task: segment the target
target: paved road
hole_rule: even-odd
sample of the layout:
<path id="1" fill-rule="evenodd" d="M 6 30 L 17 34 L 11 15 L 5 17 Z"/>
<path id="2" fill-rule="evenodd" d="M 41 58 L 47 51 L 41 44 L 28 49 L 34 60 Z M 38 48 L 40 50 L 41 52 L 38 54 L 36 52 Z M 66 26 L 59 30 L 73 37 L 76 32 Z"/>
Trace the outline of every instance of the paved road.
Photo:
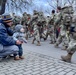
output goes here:
<path id="1" fill-rule="evenodd" d="M 23 46 L 25 52 L 26 51 L 31 51 L 42 54 L 53 57 L 59 59 L 61 59 L 61 55 L 66 55 L 67 53 L 67 51 L 63 50 L 61 50 L 61 46 L 58 47 L 60 48 L 55 48 L 54 45 L 50 44 L 48 43 L 50 43 L 50 39 L 49 38 L 44 42 L 45 41 L 41 40 L 41 46 L 36 46 L 36 41 L 35 44 L 31 44 L 32 40 L 31 38 L 29 39 L 27 44 L 23 44 L 24 48 Z M 72 57 L 72 63 L 76 63 L 76 51 Z"/>
<path id="2" fill-rule="evenodd" d="M 75 59 L 74 61 L 75 57 L 73 57 L 73 63 L 67 63 L 60 60 L 60 56 L 63 54 L 66 54 L 66 51 L 64 51 L 59 48 L 57 49 L 53 47 L 54 46 L 49 44 L 49 40 L 48 40 L 45 42 L 41 42 L 42 46 L 39 47 L 34 44 L 34 45 L 31 44 L 31 40 L 30 38 L 27 44 L 23 44 L 24 54 L 25 59 L 23 60 L 16 61 L 12 59 L 14 58 L 9 58 L 4 60 L 0 62 L 0 75 L 76 75 L 76 64 L 74 64 L 76 60 Z"/>

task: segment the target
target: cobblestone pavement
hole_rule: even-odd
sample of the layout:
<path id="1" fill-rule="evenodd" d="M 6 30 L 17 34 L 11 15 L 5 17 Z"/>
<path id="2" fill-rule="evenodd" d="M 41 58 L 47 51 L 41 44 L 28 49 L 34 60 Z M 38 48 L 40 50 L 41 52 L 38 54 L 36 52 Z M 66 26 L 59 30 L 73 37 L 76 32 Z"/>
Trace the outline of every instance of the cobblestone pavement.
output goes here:
<path id="1" fill-rule="evenodd" d="M 31 52 L 27 52 L 24 54 L 25 58 L 24 60 L 20 60 L 16 61 L 12 59 L 14 58 L 9 58 L 4 60 L 0 62 L 0 75 L 76 75 L 76 64 L 67 63 L 62 61 L 58 59 L 56 59 L 52 57 L 44 55 L 37 53 Z"/>

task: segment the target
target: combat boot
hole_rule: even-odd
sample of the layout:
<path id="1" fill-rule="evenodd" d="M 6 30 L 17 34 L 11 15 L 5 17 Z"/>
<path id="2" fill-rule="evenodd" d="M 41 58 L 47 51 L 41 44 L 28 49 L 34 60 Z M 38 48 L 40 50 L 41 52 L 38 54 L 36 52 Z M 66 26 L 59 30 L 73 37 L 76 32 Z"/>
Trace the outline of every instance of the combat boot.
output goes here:
<path id="1" fill-rule="evenodd" d="M 32 44 L 34 44 L 34 41 L 32 41 Z"/>
<path id="2" fill-rule="evenodd" d="M 65 56 L 61 56 L 62 60 L 66 62 L 71 62 L 71 60 L 73 53 L 69 53 Z"/>
<path id="3" fill-rule="evenodd" d="M 33 39 L 32 44 L 34 44 L 35 39 Z"/>
<path id="4" fill-rule="evenodd" d="M 48 39 L 46 38 L 44 38 L 44 41 Z"/>
<path id="5" fill-rule="evenodd" d="M 65 46 L 61 49 L 63 50 L 67 50 L 67 46 Z"/>
<path id="6" fill-rule="evenodd" d="M 51 40 L 50 44 L 54 44 L 53 40 L 52 42 Z"/>
<path id="7" fill-rule="evenodd" d="M 37 44 L 37 46 L 41 46 L 40 41 L 38 41 Z"/>
<path id="8" fill-rule="evenodd" d="M 58 48 L 58 44 L 56 42 L 55 47 L 56 48 Z"/>

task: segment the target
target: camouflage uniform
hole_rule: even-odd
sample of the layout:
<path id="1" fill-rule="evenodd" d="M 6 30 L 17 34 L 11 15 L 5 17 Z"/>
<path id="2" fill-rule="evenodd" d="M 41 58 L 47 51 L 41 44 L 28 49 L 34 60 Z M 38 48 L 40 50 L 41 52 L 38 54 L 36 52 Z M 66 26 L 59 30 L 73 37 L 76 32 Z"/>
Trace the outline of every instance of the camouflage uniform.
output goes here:
<path id="1" fill-rule="evenodd" d="M 34 33 L 33 34 L 34 38 L 32 42 L 33 45 L 34 43 L 35 39 L 37 42 L 37 46 L 40 46 L 40 36 L 37 24 L 34 22 Z"/>
<path id="2" fill-rule="evenodd" d="M 27 14 L 28 13 L 24 12 L 22 18 L 21 23 L 23 26 L 25 30 L 25 38 L 28 39 L 28 23 L 27 25 L 28 19 Z"/>
<path id="3" fill-rule="evenodd" d="M 16 25 L 21 23 L 21 17 L 16 15 L 15 14 L 14 12 L 12 15 L 13 24 L 12 28 L 13 30 Z"/>
<path id="4" fill-rule="evenodd" d="M 34 22 L 37 22 L 38 20 L 38 13 L 35 9 L 33 12 L 34 13 L 32 17 L 30 23 L 33 31 L 34 26 Z"/>
<path id="5" fill-rule="evenodd" d="M 40 35 L 40 40 L 42 37 L 45 41 L 46 39 L 47 30 L 46 25 L 46 20 L 44 16 L 43 12 L 39 12 L 38 19 L 38 23 Z"/>
<path id="6" fill-rule="evenodd" d="M 71 35 L 70 39 L 71 37 L 69 44 L 68 45 L 68 49 L 67 47 L 68 52 L 74 53 L 76 50 L 76 25 L 75 27 L 76 23 L 76 20 L 75 22 L 76 18 L 76 14 L 75 17 L 73 16 L 75 18 L 72 18 L 71 29 Z"/>
<path id="7" fill-rule="evenodd" d="M 72 37 L 69 43 L 68 42 L 68 46 L 67 50 L 68 54 L 65 56 L 61 56 L 62 60 L 67 62 L 71 62 L 72 55 L 75 53 L 76 49 L 76 27 L 75 26 L 75 31 L 73 32 L 72 33 Z"/>
<path id="8" fill-rule="evenodd" d="M 46 18 L 46 26 L 48 26 L 49 22 L 51 18 L 52 17 L 48 16 Z"/>
<path id="9" fill-rule="evenodd" d="M 60 28 L 60 32 L 59 36 L 55 45 L 55 47 L 59 47 L 58 46 L 62 41 L 64 48 L 65 49 L 66 49 L 68 45 L 67 45 L 69 42 L 70 37 L 69 39 L 70 27 L 71 17 L 68 13 L 68 11 L 67 13 L 64 9 L 68 9 L 64 7 L 65 8 L 62 8 L 62 13 L 64 16 L 62 18 Z"/>
<path id="10" fill-rule="evenodd" d="M 39 28 L 37 24 L 38 24 L 38 13 L 35 9 L 34 12 L 33 16 L 31 20 L 32 27 L 34 34 L 33 32 L 34 38 L 32 42 L 33 45 L 35 40 L 37 41 L 37 46 L 40 46 L 40 39 Z"/>
<path id="11" fill-rule="evenodd" d="M 24 27 L 27 23 L 27 14 L 28 13 L 24 12 L 22 18 L 21 23 Z"/>
<path id="12" fill-rule="evenodd" d="M 61 26 L 60 24 L 60 31 L 59 36 L 56 42 L 55 47 L 56 47 L 60 46 L 58 45 L 62 43 L 63 47 L 62 49 L 66 49 L 70 40 L 69 33 L 70 35 L 70 30 L 66 30 L 66 26 L 62 24 Z"/>
<path id="13" fill-rule="evenodd" d="M 55 26 L 54 25 L 56 17 L 55 12 L 53 13 L 54 10 L 52 10 L 51 20 L 49 22 L 49 28 L 48 28 L 50 35 L 49 33 L 51 40 L 50 44 L 54 44 L 56 40 L 55 36 L 56 38 L 55 33 Z"/>
<path id="14" fill-rule="evenodd" d="M 31 18 L 30 14 L 27 14 L 27 20 L 26 25 L 27 23 L 26 27 L 27 31 L 26 29 L 26 38 L 27 40 L 30 36 L 31 38 L 31 25 L 30 24 Z"/>
<path id="15" fill-rule="evenodd" d="M 46 36 L 47 38 L 49 34 L 51 40 L 50 44 L 56 43 L 55 42 L 55 33 L 54 28 L 55 16 L 55 10 L 52 10 L 51 18 L 50 16 L 47 21 L 48 22 L 47 25 L 47 30 L 48 28 L 47 32 L 47 36 Z"/>
<path id="16" fill-rule="evenodd" d="M 61 56 L 62 60 L 67 62 L 71 62 L 72 56 L 75 52 L 76 50 L 76 28 L 75 24 L 76 24 L 75 18 L 70 22 L 72 22 L 71 25 L 71 34 L 72 34 L 70 42 L 69 41 L 67 50 L 68 52 L 66 56 Z M 73 9 L 71 5 L 70 8 L 71 9 Z M 71 13 L 72 13 L 72 12 L 71 11 Z"/>

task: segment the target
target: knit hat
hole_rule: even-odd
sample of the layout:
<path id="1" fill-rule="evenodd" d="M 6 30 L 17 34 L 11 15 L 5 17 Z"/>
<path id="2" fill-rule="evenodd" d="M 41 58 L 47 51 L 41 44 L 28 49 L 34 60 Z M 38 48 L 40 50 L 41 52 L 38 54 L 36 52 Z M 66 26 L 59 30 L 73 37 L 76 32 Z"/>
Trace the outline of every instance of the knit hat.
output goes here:
<path id="1" fill-rule="evenodd" d="M 18 32 L 20 32 L 20 29 L 24 27 L 20 24 L 17 24 L 15 27 L 15 31 Z"/>
<path id="2" fill-rule="evenodd" d="M 3 22 L 7 23 L 12 22 L 12 18 L 11 18 L 10 14 L 3 14 L 2 17 Z"/>

